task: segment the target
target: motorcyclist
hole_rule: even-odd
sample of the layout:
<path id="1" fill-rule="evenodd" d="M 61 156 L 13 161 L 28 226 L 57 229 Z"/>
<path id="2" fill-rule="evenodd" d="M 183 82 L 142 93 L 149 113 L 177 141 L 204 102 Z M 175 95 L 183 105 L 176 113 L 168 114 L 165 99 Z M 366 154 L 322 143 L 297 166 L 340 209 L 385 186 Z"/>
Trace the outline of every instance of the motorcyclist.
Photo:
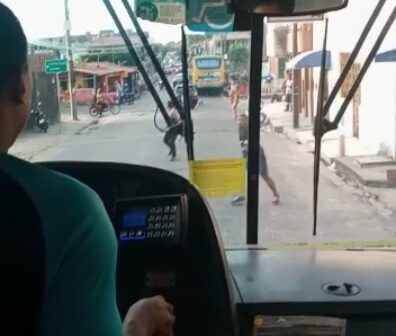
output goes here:
<path id="1" fill-rule="evenodd" d="M 105 93 L 106 89 L 106 85 L 104 82 L 98 89 L 95 96 L 95 100 L 96 104 L 98 107 L 99 116 L 101 116 L 102 115 L 104 111 L 108 106 L 107 102 L 104 99 L 103 94 Z"/>

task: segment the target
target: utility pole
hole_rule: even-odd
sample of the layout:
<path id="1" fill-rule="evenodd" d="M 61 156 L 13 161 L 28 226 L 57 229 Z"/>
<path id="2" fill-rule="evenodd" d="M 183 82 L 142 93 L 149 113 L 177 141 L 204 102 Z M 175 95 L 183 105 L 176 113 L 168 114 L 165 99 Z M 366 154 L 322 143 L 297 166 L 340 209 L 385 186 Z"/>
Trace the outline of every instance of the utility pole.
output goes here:
<path id="1" fill-rule="evenodd" d="M 72 120 L 78 120 L 77 110 L 76 108 L 74 90 L 74 84 L 75 80 L 74 76 L 74 72 L 73 55 L 71 45 L 71 25 L 69 9 L 69 0 L 64 0 L 65 20 L 65 37 L 66 49 L 68 64 L 68 81 L 70 100 L 70 112 Z"/>
<path id="2" fill-rule="evenodd" d="M 298 127 L 299 129 L 299 114 L 301 106 L 300 103 L 300 88 L 301 74 L 300 70 L 292 70 L 293 92 L 292 100 L 293 120 L 293 128 L 297 129 Z M 298 53 L 298 26 L 295 22 L 293 25 L 293 57 L 295 57 Z"/>

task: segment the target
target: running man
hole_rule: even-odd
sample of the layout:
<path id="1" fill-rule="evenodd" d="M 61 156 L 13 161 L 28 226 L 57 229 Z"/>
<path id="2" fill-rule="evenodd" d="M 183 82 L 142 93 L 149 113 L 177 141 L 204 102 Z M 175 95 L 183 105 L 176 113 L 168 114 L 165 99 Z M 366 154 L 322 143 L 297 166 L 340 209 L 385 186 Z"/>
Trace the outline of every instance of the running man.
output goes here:
<path id="1" fill-rule="evenodd" d="M 272 203 L 277 206 L 280 202 L 280 196 L 277 189 L 276 185 L 273 179 L 269 175 L 267 162 L 264 150 L 260 144 L 260 154 L 259 158 L 260 168 L 260 175 L 272 192 L 274 198 Z M 244 159 L 247 159 L 248 155 L 248 139 L 249 141 L 248 116 L 245 114 L 241 114 L 238 119 L 239 135 L 240 142 Z M 243 204 L 246 200 L 244 196 L 239 196 L 231 202 L 234 205 L 239 205 Z"/>
<path id="2" fill-rule="evenodd" d="M 184 131 L 184 124 L 181 118 L 179 113 L 173 103 L 170 100 L 168 103 L 168 113 L 171 120 L 172 124 L 165 134 L 163 141 L 170 149 L 169 156 L 171 156 L 171 161 L 175 161 L 177 153 L 176 152 L 176 140 L 179 135 L 183 135 Z"/>

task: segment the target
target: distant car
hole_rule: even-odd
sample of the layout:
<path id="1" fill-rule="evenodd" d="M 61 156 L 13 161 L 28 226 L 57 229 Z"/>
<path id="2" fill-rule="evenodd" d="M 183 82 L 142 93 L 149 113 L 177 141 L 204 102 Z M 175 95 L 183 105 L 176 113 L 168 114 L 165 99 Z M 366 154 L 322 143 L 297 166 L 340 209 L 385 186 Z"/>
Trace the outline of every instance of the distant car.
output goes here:
<path id="1" fill-rule="evenodd" d="M 182 85 L 183 83 L 183 74 L 178 74 L 173 78 L 172 83 L 172 85 L 174 89 L 175 89 L 177 85 Z M 191 84 L 192 78 L 189 74 L 189 81 Z"/>
<path id="2" fill-rule="evenodd" d="M 178 74 L 182 72 L 183 68 L 182 63 L 176 63 L 174 67 L 176 73 L 178 73 Z"/>
<path id="3" fill-rule="evenodd" d="M 198 97 L 198 91 L 196 86 L 190 84 L 189 87 L 190 96 L 194 97 Z M 175 88 L 175 92 L 176 96 L 183 96 L 183 84 L 178 84 Z"/>
<path id="4" fill-rule="evenodd" d="M 175 89 L 177 85 L 182 84 L 183 84 L 183 78 L 182 74 L 178 74 L 173 78 L 172 83 L 172 85 L 174 89 Z"/>
<path id="5" fill-rule="evenodd" d="M 164 71 L 166 75 L 167 74 L 168 75 L 173 73 L 173 67 L 168 65 L 164 67 Z"/>
<path id="6" fill-rule="evenodd" d="M 191 109 L 195 109 L 198 106 L 199 100 L 198 90 L 196 86 L 190 84 L 189 87 L 189 91 L 190 105 Z M 178 84 L 175 89 L 175 93 L 178 99 L 182 102 L 183 102 L 183 93 L 184 95 L 183 88 L 183 84 Z"/>

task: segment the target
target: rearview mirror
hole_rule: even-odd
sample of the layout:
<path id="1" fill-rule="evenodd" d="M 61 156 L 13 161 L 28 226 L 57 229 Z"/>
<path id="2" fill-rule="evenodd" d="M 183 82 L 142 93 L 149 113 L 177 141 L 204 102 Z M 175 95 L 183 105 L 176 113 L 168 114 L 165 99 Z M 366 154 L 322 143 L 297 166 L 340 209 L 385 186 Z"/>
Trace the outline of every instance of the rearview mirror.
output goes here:
<path id="1" fill-rule="evenodd" d="M 233 6 L 236 13 L 261 14 L 264 16 L 297 16 L 319 14 L 330 11 L 342 9 L 348 5 L 348 0 L 232 0 Z"/>

